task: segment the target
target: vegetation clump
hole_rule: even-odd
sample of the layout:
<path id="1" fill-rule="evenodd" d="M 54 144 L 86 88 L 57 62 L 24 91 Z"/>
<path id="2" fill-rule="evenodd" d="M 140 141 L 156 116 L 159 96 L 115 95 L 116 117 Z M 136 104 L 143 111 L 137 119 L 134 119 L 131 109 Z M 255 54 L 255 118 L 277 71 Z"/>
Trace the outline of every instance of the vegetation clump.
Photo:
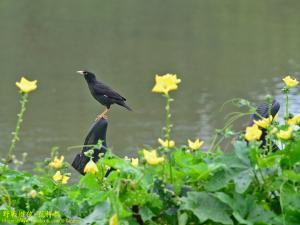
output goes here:
<path id="1" fill-rule="evenodd" d="M 207 151 L 199 151 L 205 143 L 199 139 L 188 140 L 186 145 L 177 146 L 171 138 L 171 106 L 172 99 L 169 92 L 177 89 L 181 81 L 174 73 L 162 76 L 157 76 L 153 92 L 161 93 L 166 99 L 166 124 L 164 128 L 164 139 L 159 139 L 159 147 L 140 150 L 137 158 L 122 158 L 112 153 L 109 149 L 96 164 L 91 159 L 84 170 L 86 174 L 77 183 L 68 184 L 71 175 L 68 171 L 69 164 L 64 161 L 64 156 L 59 156 L 57 151 L 52 152 L 51 159 L 40 162 L 35 175 L 27 172 L 13 169 L 6 162 L 0 165 L 0 223 L 51 224 L 122 224 L 126 225 L 143 224 L 155 225 L 166 224 L 193 225 L 197 224 L 222 225 L 298 225 L 300 220 L 300 129 L 300 115 L 289 115 L 288 93 L 291 88 L 296 88 L 298 81 L 288 76 L 284 80 L 283 94 L 286 98 L 284 121 L 280 124 L 275 117 L 262 118 L 242 132 L 233 144 L 232 151 L 225 153 L 214 142 Z M 227 138 L 235 134 L 228 125 L 220 132 Z M 240 105 L 249 106 L 249 113 L 253 113 L 253 109 L 246 100 L 240 100 Z M 266 142 L 263 146 L 260 140 L 264 128 Z M 104 176 L 110 168 L 114 168 L 108 176 Z M 273 151 L 274 143 L 280 150 Z M 92 157 L 93 152 L 88 152 L 88 156 Z M 12 149 L 8 155 L 12 156 Z M 272 103 L 272 98 L 267 101 Z"/>

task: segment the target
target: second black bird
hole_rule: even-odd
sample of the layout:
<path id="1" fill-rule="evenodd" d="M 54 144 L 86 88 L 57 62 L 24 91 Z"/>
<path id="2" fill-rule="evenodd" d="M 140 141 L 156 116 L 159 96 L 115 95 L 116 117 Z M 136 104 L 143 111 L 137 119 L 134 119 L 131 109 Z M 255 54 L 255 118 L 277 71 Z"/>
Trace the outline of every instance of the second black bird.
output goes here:
<path id="1" fill-rule="evenodd" d="M 125 103 L 126 99 L 118 93 L 103 83 L 99 81 L 96 80 L 96 76 L 92 73 L 84 70 L 82 71 L 76 71 L 79 73 L 83 75 L 88 85 L 90 91 L 93 97 L 100 103 L 105 106 L 106 106 L 106 110 L 100 114 L 96 117 L 96 120 L 100 120 L 102 117 L 106 118 L 106 114 L 109 110 L 111 105 L 113 104 L 117 104 L 124 107 L 129 110 L 132 111 L 132 109 Z"/>

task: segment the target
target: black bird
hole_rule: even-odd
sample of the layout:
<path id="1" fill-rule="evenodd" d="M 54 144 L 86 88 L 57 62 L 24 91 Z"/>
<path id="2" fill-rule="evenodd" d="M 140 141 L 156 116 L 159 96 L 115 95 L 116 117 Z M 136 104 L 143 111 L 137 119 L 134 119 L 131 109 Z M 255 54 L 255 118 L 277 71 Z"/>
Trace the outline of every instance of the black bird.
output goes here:
<path id="1" fill-rule="evenodd" d="M 251 127 L 254 123 L 254 120 L 260 120 L 263 118 L 267 118 L 271 115 L 273 119 L 277 114 L 280 108 L 280 104 L 278 101 L 274 100 L 273 101 L 271 105 L 266 102 L 261 103 L 256 109 L 256 113 L 252 114 L 250 117 L 249 127 L 250 125 Z M 260 141 L 262 141 L 262 143 L 260 147 L 264 147 L 267 143 L 266 137 L 267 135 L 267 130 L 263 128 L 262 130 L 262 134 L 260 138 Z M 278 147 L 275 143 L 274 143 L 272 141 L 272 151 L 275 152 L 280 149 Z"/>
<path id="2" fill-rule="evenodd" d="M 109 110 L 111 105 L 113 104 L 117 104 L 124 107 L 129 110 L 132 111 L 132 109 L 124 102 L 127 100 L 115 91 L 103 83 L 99 81 L 96 80 L 96 76 L 92 73 L 84 70 L 82 71 L 77 71 L 77 73 L 84 75 L 84 77 L 88 85 L 90 91 L 93 97 L 100 103 L 105 106 L 106 106 L 106 110 L 100 114 L 96 117 L 96 121 L 106 117 L 106 114 Z"/>

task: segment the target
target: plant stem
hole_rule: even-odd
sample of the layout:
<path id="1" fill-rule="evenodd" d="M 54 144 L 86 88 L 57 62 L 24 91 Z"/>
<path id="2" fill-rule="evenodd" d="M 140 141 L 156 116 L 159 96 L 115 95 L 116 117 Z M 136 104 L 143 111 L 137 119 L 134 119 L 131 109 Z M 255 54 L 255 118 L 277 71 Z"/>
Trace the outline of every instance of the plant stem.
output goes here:
<path id="1" fill-rule="evenodd" d="M 26 104 L 28 101 L 28 93 L 25 93 L 21 92 L 21 101 L 20 99 L 21 106 L 21 110 L 19 114 L 17 115 L 18 119 L 16 125 L 15 130 L 12 134 L 13 136 L 10 147 L 9 148 L 6 161 L 7 163 L 11 161 L 12 157 L 13 150 L 15 149 L 17 141 L 19 141 L 19 134 L 21 126 L 21 124 L 23 121 L 23 117 L 26 110 Z"/>
<path id="2" fill-rule="evenodd" d="M 172 167 L 173 165 L 172 156 L 170 152 L 168 154 L 169 165 L 169 169 L 170 177 L 171 184 L 173 184 L 173 176 Z"/>
<path id="3" fill-rule="evenodd" d="M 285 109 L 285 120 L 287 123 L 289 116 L 289 109 L 288 111 L 289 102 L 288 91 L 286 94 Z"/>
<path id="4" fill-rule="evenodd" d="M 8 191 L 3 187 L 0 187 L 0 191 L 3 193 L 1 193 L 2 201 L 4 202 L 9 206 L 11 206 L 11 198 Z"/>
<path id="5" fill-rule="evenodd" d="M 283 190 L 283 187 L 286 181 L 285 181 L 281 184 L 280 189 L 280 197 L 279 195 L 280 199 L 279 198 L 280 202 L 280 205 L 282 214 L 283 224 L 284 225 L 286 224 L 285 219 L 284 207 L 283 202 L 282 194 Z"/>
<path id="6" fill-rule="evenodd" d="M 261 184 L 256 173 L 255 169 L 253 168 L 252 167 L 252 171 L 254 175 L 254 177 L 258 185 L 259 189 L 261 189 Z"/>
<path id="7" fill-rule="evenodd" d="M 164 129 L 165 133 L 165 138 L 168 144 L 169 144 L 170 140 L 171 125 L 170 118 L 171 120 L 170 105 L 171 99 L 168 93 L 166 95 L 165 93 L 166 101 L 166 108 L 165 106 L 166 112 L 166 124 Z M 168 155 L 169 167 L 170 179 L 171 183 L 173 183 L 173 179 L 172 166 L 173 166 L 171 154 L 169 150 L 169 145 L 168 148 L 168 152 L 165 153 Z"/>
<path id="8" fill-rule="evenodd" d="M 169 94 L 167 94 L 165 95 L 166 99 L 166 108 L 165 106 L 166 112 L 166 124 L 164 129 L 165 131 L 165 139 L 169 141 L 170 139 L 171 126 L 170 121 L 171 116 L 170 111 L 170 99 L 171 101 Z"/>

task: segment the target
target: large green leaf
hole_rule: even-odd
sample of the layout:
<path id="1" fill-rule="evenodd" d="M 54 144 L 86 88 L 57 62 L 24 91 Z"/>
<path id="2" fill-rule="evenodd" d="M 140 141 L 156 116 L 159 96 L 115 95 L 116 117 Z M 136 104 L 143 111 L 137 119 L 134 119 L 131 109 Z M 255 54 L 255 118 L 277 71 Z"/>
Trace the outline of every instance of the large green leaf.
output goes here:
<path id="1" fill-rule="evenodd" d="M 228 194 L 221 192 L 219 192 L 214 194 L 214 196 L 227 205 L 233 210 L 233 214 L 232 214 L 237 221 L 241 224 L 250 225 L 258 224 L 262 225 L 274 225 L 272 224 L 280 225 L 281 221 L 272 211 L 269 211 L 265 209 L 261 206 L 256 203 L 255 200 L 254 196 L 248 195 L 246 196 L 236 193 L 231 198 Z"/>
<path id="2" fill-rule="evenodd" d="M 187 153 L 181 150 L 178 150 L 173 153 L 173 157 L 175 164 L 175 168 L 179 171 L 183 173 L 184 174 L 179 174 L 183 177 L 190 182 L 198 181 L 201 179 L 206 179 L 209 175 L 212 169 L 208 167 L 208 164 L 203 162 L 203 160 L 201 160 L 194 156 L 193 154 Z"/>
<path id="3" fill-rule="evenodd" d="M 222 169 L 215 172 L 205 185 L 206 190 L 211 191 L 215 191 L 219 190 L 224 187 L 232 181 L 234 182 L 236 192 L 243 193 L 247 190 L 251 183 L 253 179 L 252 167 L 250 162 L 248 146 L 243 142 L 237 142 L 235 145 L 235 152 L 223 155 L 222 155 L 216 159 L 216 163 L 217 162 L 222 165 Z"/>
<path id="4" fill-rule="evenodd" d="M 97 183 L 96 175 L 94 174 L 89 173 L 87 174 L 81 178 L 80 183 L 79 183 L 81 187 L 84 187 L 90 190 L 91 191 L 98 191 L 100 190 L 100 186 L 98 182 Z"/>
<path id="5" fill-rule="evenodd" d="M 60 197 L 54 198 L 50 201 L 46 202 L 40 207 L 38 211 L 40 212 L 51 211 L 51 212 L 58 211 L 61 215 L 69 218 L 79 214 L 79 207 L 77 203 L 66 196 L 62 196 Z"/>
<path id="6" fill-rule="evenodd" d="M 150 219 L 156 215 L 146 206 L 141 207 L 139 209 L 139 213 L 141 216 L 143 221 L 145 222 L 150 220 L 152 220 Z"/>
<path id="7" fill-rule="evenodd" d="M 252 170 L 250 169 L 246 170 L 245 170 L 239 173 L 235 176 L 234 177 L 235 189 L 237 193 L 243 193 L 247 190 L 253 179 L 253 177 Z"/>
<path id="8" fill-rule="evenodd" d="M 284 222 L 285 220 L 286 225 L 299 225 L 300 217 L 300 196 L 299 187 L 297 187 L 289 183 L 286 183 L 282 185 L 280 196 L 281 198 L 281 206 L 283 210 Z"/>
<path id="9" fill-rule="evenodd" d="M 210 220 L 218 223 L 227 224 L 233 224 L 232 220 L 231 220 L 230 216 L 232 212 L 230 208 L 227 205 L 211 194 L 206 192 L 188 192 L 187 197 L 183 197 L 182 199 L 183 203 L 180 209 L 183 210 L 187 210 L 193 212 L 194 215 L 197 216 L 200 222 L 203 223 L 208 220 Z"/>
<path id="10" fill-rule="evenodd" d="M 211 178 L 206 182 L 204 186 L 207 191 L 216 191 L 226 186 L 228 183 L 232 178 L 224 168 L 223 168 L 221 169 L 220 169 L 214 173 L 213 174 Z"/>
<path id="11" fill-rule="evenodd" d="M 283 172 L 283 176 L 289 180 L 296 182 L 300 182 L 300 174 L 295 172 L 296 171 L 290 170 L 284 170 Z"/>
<path id="12" fill-rule="evenodd" d="M 109 202 L 107 201 L 102 203 L 101 203 L 96 206 L 91 214 L 86 217 L 82 220 L 80 224 L 97 224 L 101 225 L 106 223 L 105 222 L 109 219 L 107 217 L 109 212 L 110 206 Z"/>

